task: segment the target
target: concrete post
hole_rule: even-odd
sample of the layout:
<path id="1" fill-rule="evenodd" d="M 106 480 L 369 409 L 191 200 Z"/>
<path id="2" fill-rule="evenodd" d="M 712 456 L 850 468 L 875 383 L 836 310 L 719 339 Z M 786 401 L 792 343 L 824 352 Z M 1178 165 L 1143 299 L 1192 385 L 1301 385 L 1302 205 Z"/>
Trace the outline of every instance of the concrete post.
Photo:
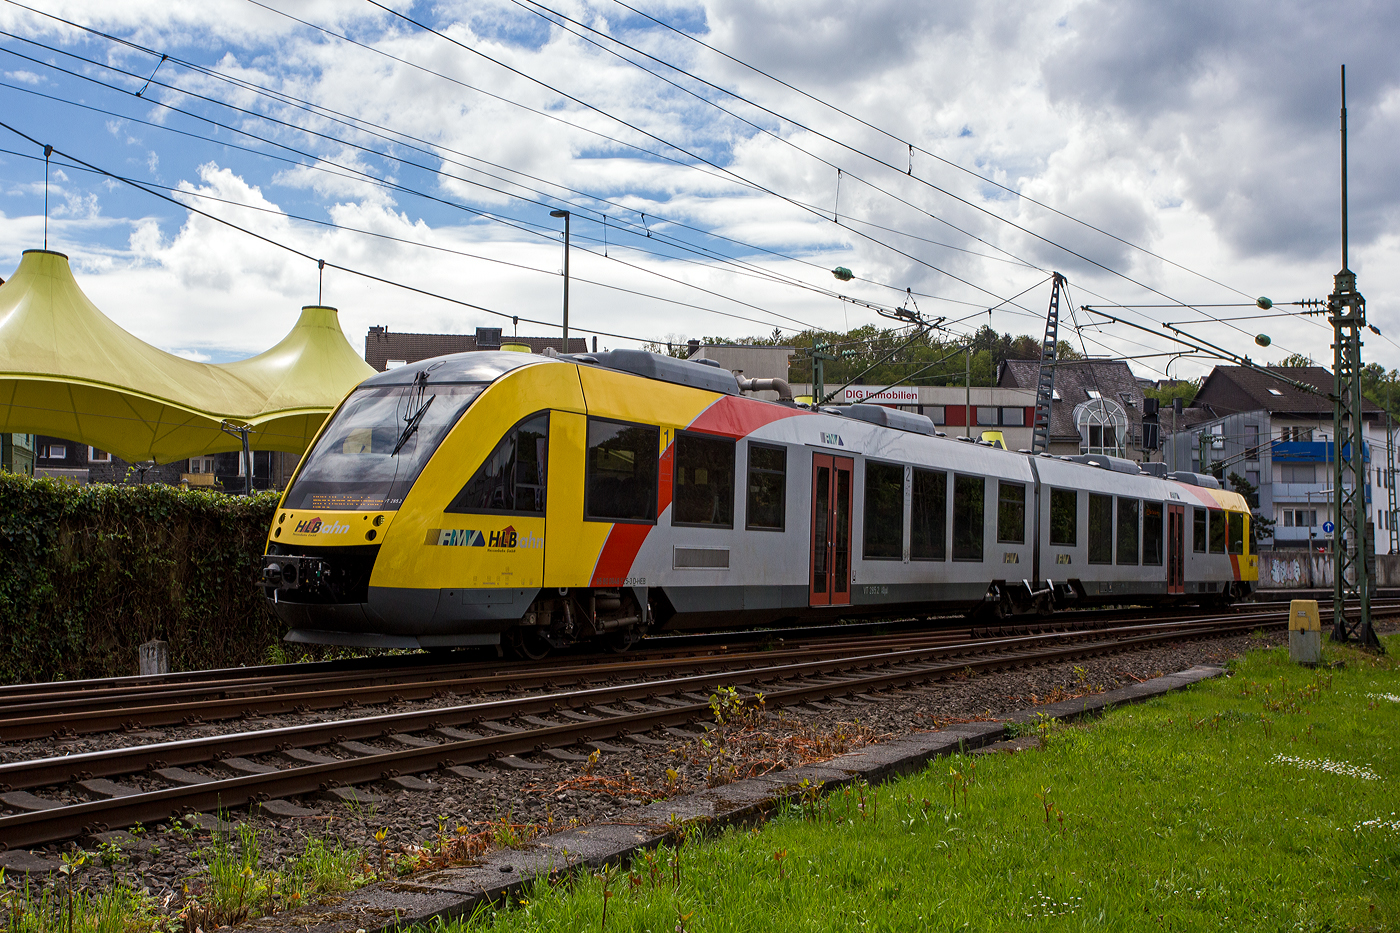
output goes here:
<path id="1" fill-rule="evenodd" d="M 153 640 L 139 645 L 139 676 L 145 676 L 165 674 L 169 672 L 169 647 L 167 642 L 159 640 Z"/>
<path id="2" fill-rule="evenodd" d="M 1290 605 L 1289 622 L 1289 650 L 1290 660 L 1304 666 L 1314 667 L 1321 661 L 1321 628 L 1317 600 L 1293 600 Z"/>

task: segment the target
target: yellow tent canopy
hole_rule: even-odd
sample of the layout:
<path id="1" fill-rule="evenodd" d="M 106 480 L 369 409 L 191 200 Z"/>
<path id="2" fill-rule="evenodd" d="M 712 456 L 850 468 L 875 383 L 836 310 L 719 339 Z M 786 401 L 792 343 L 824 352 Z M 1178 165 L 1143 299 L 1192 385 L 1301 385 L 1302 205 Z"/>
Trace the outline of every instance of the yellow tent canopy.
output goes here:
<path id="1" fill-rule="evenodd" d="M 292 331 L 274 347 L 249 359 L 226 364 L 207 364 L 186 360 L 145 343 L 110 320 L 81 292 L 64 254 L 42 250 L 28 250 L 12 278 L 0 287 L 0 432 L 48 434 L 109 451 L 126 460 L 167 462 L 200 454 L 241 449 L 241 441 L 219 429 L 224 420 L 251 425 L 250 444 L 254 449 L 303 452 L 323 420 L 351 388 L 374 372 L 343 337 L 334 308 L 307 306 Z"/>

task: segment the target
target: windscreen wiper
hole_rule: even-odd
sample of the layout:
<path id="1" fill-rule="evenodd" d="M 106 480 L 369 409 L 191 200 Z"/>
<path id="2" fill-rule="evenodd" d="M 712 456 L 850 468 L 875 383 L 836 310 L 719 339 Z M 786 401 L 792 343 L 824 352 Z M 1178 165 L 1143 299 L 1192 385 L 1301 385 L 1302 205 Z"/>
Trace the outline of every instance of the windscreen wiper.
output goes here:
<path id="1" fill-rule="evenodd" d="M 423 416 L 436 397 L 435 395 L 428 398 L 417 410 L 406 425 L 393 450 L 391 456 L 397 455 L 402 448 L 416 431 Z"/>

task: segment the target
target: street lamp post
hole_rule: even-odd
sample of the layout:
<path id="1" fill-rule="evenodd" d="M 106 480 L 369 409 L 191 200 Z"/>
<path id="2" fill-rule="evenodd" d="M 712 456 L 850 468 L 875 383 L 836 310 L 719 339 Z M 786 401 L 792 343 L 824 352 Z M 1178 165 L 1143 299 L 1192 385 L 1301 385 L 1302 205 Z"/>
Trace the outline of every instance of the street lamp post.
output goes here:
<path id="1" fill-rule="evenodd" d="M 570 273 L 570 212 L 565 210 L 555 210 L 550 212 L 551 217 L 564 218 L 564 276 L 563 299 L 563 342 L 562 353 L 569 353 L 569 295 Z"/>

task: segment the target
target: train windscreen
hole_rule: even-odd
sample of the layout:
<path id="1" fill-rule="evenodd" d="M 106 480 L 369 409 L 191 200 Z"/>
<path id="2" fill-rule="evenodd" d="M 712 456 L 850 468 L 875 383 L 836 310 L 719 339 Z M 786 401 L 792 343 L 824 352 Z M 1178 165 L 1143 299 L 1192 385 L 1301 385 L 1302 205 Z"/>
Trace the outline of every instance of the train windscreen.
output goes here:
<path id="1" fill-rule="evenodd" d="M 466 408 L 486 388 L 484 384 L 417 384 L 363 387 L 355 391 L 340 408 L 313 447 L 287 495 L 286 508 L 338 510 L 397 510 L 421 471 Z"/>

